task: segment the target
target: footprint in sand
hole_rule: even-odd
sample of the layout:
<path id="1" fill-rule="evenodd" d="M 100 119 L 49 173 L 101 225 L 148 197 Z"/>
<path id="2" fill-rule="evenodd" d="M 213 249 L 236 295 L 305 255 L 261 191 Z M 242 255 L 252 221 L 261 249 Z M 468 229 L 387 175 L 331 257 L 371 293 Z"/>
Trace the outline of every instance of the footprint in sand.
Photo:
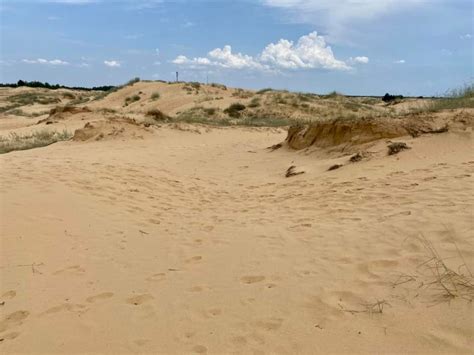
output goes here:
<path id="1" fill-rule="evenodd" d="M 18 337 L 21 334 L 18 332 L 12 332 L 4 335 L 0 336 L 0 342 L 2 342 L 6 340 L 12 340 Z"/>
<path id="2" fill-rule="evenodd" d="M 201 292 L 205 289 L 203 287 L 199 286 L 194 286 L 190 288 L 189 287 L 188 291 L 193 292 Z"/>
<path id="3" fill-rule="evenodd" d="M 0 306 L 4 306 L 6 302 L 6 300 L 9 300 L 15 297 L 16 295 L 16 291 L 12 290 L 5 292 L 0 298 Z"/>
<path id="4" fill-rule="evenodd" d="M 268 331 L 272 331 L 277 330 L 282 326 L 283 320 L 284 319 L 278 318 L 268 320 L 255 322 L 258 327 Z"/>
<path id="5" fill-rule="evenodd" d="M 131 297 L 127 299 L 127 303 L 128 303 L 135 306 L 143 304 L 150 301 L 154 299 L 154 298 L 152 295 L 148 294 L 142 294 L 144 295 L 139 295 Z"/>
<path id="6" fill-rule="evenodd" d="M 136 345 L 141 346 L 143 346 L 147 344 L 150 340 L 148 339 L 138 339 L 133 341 Z"/>
<path id="7" fill-rule="evenodd" d="M 186 259 L 186 263 L 194 263 L 198 262 L 202 260 L 202 256 L 195 256 L 191 258 L 187 260 Z"/>
<path id="8" fill-rule="evenodd" d="M 2 300 L 8 299 L 12 299 L 13 298 L 16 296 L 16 291 L 12 290 L 5 292 L 1 297 Z"/>
<path id="9" fill-rule="evenodd" d="M 12 327 L 16 326 L 21 325 L 24 320 L 28 317 L 30 313 L 27 311 L 17 311 L 8 315 L 1 321 L 0 322 L 0 332 L 3 332 L 7 330 Z"/>
<path id="10" fill-rule="evenodd" d="M 91 296 L 86 299 L 87 302 L 92 303 L 97 302 L 95 301 L 107 299 L 113 297 L 114 293 L 110 292 L 105 292 L 97 295 Z"/>
<path id="11" fill-rule="evenodd" d="M 207 353 L 207 347 L 206 347 L 202 345 L 197 345 L 192 348 L 193 352 L 201 354 Z"/>
<path id="12" fill-rule="evenodd" d="M 166 277 L 166 273 L 157 273 L 145 279 L 148 281 L 160 281 L 165 279 Z"/>
<path id="13" fill-rule="evenodd" d="M 52 307 L 48 309 L 44 312 L 39 315 L 41 316 L 56 313 L 63 311 L 75 312 L 79 313 L 83 313 L 87 311 L 86 306 L 81 304 L 70 304 L 66 303 L 56 306 Z"/>
<path id="14" fill-rule="evenodd" d="M 245 276 L 241 278 L 241 282 L 245 283 L 246 284 L 251 284 L 260 282 L 264 280 L 265 280 L 265 276 Z"/>

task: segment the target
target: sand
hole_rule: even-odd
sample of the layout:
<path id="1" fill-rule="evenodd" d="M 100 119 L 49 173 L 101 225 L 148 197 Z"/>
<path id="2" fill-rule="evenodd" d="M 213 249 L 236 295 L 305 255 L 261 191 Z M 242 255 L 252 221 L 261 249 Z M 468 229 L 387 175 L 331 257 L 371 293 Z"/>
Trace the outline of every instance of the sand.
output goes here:
<path id="1" fill-rule="evenodd" d="M 285 147 L 272 151 L 266 148 L 284 140 L 287 134 L 284 128 L 215 128 L 183 125 L 154 127 L 139 135 L 121 135 L 102 140 L 61 142 L 46 147 L 0 155 L 0 320 L 0 352 L 4 354 L 33 353 L 241 354 L 414 353 L 471 353 L 473 346 L 473 303 L 462 297 L 449 298 L 430 273 L 422 264 L 431 258 L 423 243 L 429 241 L 450 268 L 467 275 L 465 264 L 474 271 L 473 226 L 473 185 L 474 159 L 472 128 L 444 133 L 398 138 L 412 148 L 387 157 L 387 138 L 363 147 L 368 156 L 358 163 L 347 163 L 352 152 L 330 151 L 315 148 L 296 151 Z M 286 178 L 285 173 L 292 164 L 303 174 Z M 334 171 L 326 170 L 336 163 L 344 166 Z"/>

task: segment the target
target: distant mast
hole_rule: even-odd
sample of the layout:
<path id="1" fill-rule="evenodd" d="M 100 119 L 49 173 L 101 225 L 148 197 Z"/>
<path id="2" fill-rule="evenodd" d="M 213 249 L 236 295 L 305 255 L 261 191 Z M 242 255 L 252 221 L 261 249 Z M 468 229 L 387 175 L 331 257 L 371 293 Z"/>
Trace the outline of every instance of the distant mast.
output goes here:
<path id="1" fill-rule="evenodd" d="M 177 70 L 176 73 L 176 82 L 180 81 L 178 80 L 179 76 L 179 74 Z"/>

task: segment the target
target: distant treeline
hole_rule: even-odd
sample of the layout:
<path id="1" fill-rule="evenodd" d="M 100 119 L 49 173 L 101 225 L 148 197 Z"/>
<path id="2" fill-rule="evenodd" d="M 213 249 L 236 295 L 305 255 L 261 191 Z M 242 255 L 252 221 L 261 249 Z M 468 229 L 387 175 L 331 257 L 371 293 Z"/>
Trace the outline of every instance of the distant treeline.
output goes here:
<path id="1" fill-rule="evenodd" d="M 32 81 L 30 82 L 26 81 L 20 80 L 16 83 L 0 83 L 0 87 L 10 87 L 12 88 L 21 87 L 42 88 L 54 90 L 59 89 L 82 90 L 80 91 L 108 91 L 115 88 L 115 86 L 101 86 L 89 88 L 83 87 L 70 87 L 58 84 L 52 85 L 47 82 L 43 83 L 38 81 Z"/>

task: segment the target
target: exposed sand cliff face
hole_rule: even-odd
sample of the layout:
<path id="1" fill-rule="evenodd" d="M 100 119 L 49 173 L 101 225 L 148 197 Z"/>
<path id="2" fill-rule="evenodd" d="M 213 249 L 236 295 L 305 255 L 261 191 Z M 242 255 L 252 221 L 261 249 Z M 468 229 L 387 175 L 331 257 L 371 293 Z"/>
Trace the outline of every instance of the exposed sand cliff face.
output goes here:
<path id="1" fill-rule="evenodd" d="M 215 127 L 170 121 L 150 123 L 140 112 L 104 109 L 123 100 L 110 95 L 105 100 L 82 104 L 89 109 L 69 112 L 49 124 L 37 120 L 50 117 L 50 112 L 33 118 L 4 115 L 0 120 L 0 136 L 27 134 L 40 130 L 69 130 L 74 138 L 45 147 L 0 154 L 0 352 L 6 354 L 31 353 L 243 354 L 412 353 L 471 353 L 474 344 L 472 272 L 474 268 L 473 212 L 474 160 L 471 111 L 465 110 L 398 119 L 380 117 L 372 120 L 330 120 L 296 128 L 242 127 Z M 410 148 L 389 156 L 387 146 L 392 142 L 403 142 Z M 155 90 L 145 82 L 139 89 L 147 93 Z M 290 167 L 295 174 L 285 177 Z"/>
<path id="2" fill-rule="evenodd" d="M 408 131 L 399 123 L 385 120 L 370 120 L 365 119 L 361 120 L 333 120 L 318 122 L 305 126 L 298 126 L 290 127 L 286 141 L 289 147 L 296 149 L 301 149 L 313 146 L 320 148 L 326 148 L 338 146 L 342 144 L 347 145 L 356 145 L 371 142 L 385 138 L 391 138 L 404 136 L 408 135 Z"/>

